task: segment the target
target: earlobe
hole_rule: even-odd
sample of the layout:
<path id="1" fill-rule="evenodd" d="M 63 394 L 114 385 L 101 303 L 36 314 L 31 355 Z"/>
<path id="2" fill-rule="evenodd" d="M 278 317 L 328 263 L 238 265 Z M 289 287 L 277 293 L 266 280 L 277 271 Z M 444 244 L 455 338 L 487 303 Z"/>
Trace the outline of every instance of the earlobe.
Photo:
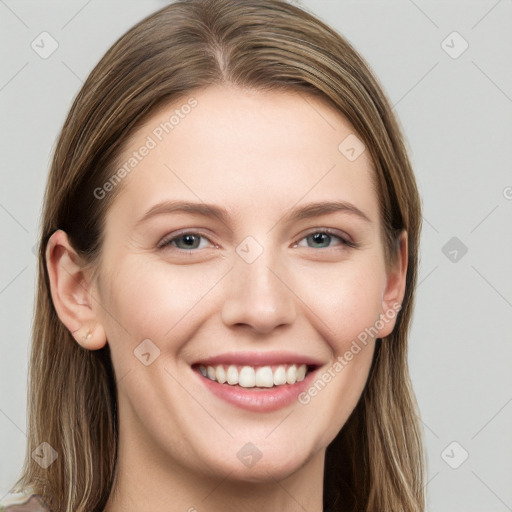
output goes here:
<path id="1" fill-rule="evenodd" d="M 397 240 L 396 249 L 393 260 L 390 264 L 387 274 L 386 285 L 382 297 L 382 310 L 381 317 L 386 320 L 382 329 L 380 330 L 379 337 L 383 337 L 387 336 L 392 332 L 396 322 L 396 318 L 400 310 L 405 293 L 408 262 L 408 240 L 407 233 L 404 229 L 400 234 Z"/>
<path id="2" fill-rule="evenodd" d="M 46 265 L 48 273 L 53 304 L 60 319 L 81 346 L 90 350 L 98 350 L 106 345 L 106 337 L 104 329 L 95 311 L 94 304 L 95 299 L 91 293 L 92 286 L 85 267 L 78 254 L 71 245 L 66 233 L 58 229 L 50 238 L 46 247 Z"/>

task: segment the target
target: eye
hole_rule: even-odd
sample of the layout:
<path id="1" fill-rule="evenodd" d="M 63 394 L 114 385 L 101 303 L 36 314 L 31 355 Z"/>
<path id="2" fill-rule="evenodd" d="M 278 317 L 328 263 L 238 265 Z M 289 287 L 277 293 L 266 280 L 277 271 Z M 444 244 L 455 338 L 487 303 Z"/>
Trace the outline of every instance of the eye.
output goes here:
<path id="1" fill-rule="evenodd" d="M 211 243 L 208 238 L 199 233 L 189 232 L 185 232 L 176 236 L 164 238 L 158 245 L 158 248 L 165 248 L 171 246 L 181 250 L 185 250 L 202 249 L 206 247 L 208 243 L 212 244 Z"/>
<path id="2" fill-rule="evenodd" d="M 346 237 L 327 229 L 322 229 L 310 233 L 300 240 L 295 246 L 314 248 L 321 248 L 319 249 L 341 246 L 356 247 L 356 244 L 352 242 Z M 188 251 L 207 248 L 208 244 L 215 245 L 203 234 L 196 232 L 183 232 L 183 233 L 165 238 L 158 244 L 158 248 L 163 249 L 169 247 L 184 251 Z"/>
<path id="3" fill-rule="evenodd" d="M 313 248 L 329 248 L 333 246 L 344 246 L 355 247 L 355 244 L 347 239 L 347 238 L 339 234 L 336 234 L 330 230 L 324 229 L 322 230 L 315 231 L 309 234 L 300 241 L 296 246 L 308 247 Z M 330 243 L 337 240 L 337 243 Z M 306 244 L 301 243 L 305 240 Z"/>

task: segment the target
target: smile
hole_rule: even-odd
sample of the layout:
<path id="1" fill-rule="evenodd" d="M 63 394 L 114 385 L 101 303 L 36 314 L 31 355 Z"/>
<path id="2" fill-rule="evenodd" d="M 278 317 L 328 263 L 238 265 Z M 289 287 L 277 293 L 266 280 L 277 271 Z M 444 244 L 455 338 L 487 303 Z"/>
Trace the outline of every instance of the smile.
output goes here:
<path id="1" fill-rule="evenodd" d="M 297 402 L 297 396 L 309 386 L 320 368 L 324 363 L 314 358 L 288 351 L 272 352 L 249 351 L 251 352 L 233 352 L 221 354 L 206 359 L 196 360 L 191 366 L 201 385 L 205 387 L 208 392 L 222 401 L 236 407 L 259 413 L 275 411 L 291 405 Z"/>
<path id="2" fill-rule="evenodd" d="M 220 384 L 237 385 L 244 388 L 272 388 L 303 381 L 308 371 L 308 366 L 305 364 L 284 364 L 268 366 L 226 365 L 219 364 L 215 366 L 206 365 L 200 365 L 196 368 L 205 377 Z"/>

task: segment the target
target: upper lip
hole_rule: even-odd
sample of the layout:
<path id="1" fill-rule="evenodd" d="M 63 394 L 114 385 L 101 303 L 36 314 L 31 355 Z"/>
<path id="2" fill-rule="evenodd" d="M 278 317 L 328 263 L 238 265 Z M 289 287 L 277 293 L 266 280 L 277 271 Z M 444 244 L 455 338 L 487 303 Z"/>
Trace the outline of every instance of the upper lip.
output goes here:
<path id="1" fill-rule="evenodd" d="M 296 352 L 276 351 L 267 352 L 257 351 L 245 351 L 243 352 L 229 352 L 221 354 L 195 361 L 192 365 L 198 365 L 213 366 L 222 364 L 227 365 L 267 366 L 283 364 L 305 364 L 309 366 L 319 366 L 323 363 L 312 357 L 295 353 Z"/>

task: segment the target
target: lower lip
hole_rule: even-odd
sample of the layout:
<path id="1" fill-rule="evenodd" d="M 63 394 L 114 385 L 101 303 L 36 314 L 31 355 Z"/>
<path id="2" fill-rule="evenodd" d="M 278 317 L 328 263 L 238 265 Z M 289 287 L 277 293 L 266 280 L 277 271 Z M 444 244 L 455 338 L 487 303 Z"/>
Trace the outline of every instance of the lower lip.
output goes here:
<path id="1" fill-rule="evenodd" d="M 227 384 L 222 384 L 204 377 L 200 372 L 196 371 L 195 372 L 204 384 L 214 395 L 231 404 L 247 410 L 258 412 L 269 412 L 281 409 L 296 401 L 299 394 L 303 392 L 310 384 L 317 370 L 309 372 L 306 376 L 305 379 L 294 384 L 288 384 L 270 388 L 245 388 L 238 386 L 234 386 Z"/>

